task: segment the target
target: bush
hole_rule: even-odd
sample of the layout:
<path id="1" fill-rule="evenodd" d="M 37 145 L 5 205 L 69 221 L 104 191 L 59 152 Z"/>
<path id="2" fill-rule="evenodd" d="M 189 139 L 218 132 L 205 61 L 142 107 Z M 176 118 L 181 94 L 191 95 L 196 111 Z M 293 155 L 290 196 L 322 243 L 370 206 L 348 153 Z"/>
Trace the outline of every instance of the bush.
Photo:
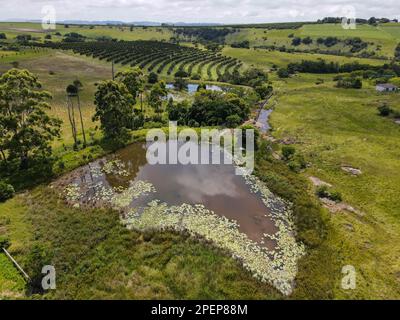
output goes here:
<path id="1" fill-rule="evenodd" d="M 283 68 L 281 68 L 277 71 L 277 76 L 278 74 L 279 78 L 287 78 L 289 77 L 289 73 L 287 69 Z"/>
<path id="2" fill-rule="evenodd" d="M 324 198 L 329 199 L 336 202 L 341 202 L 342 200 L 342 196 L 339 192 L 335 191 L 331 191 L 329 187 L 325 185 L 321 185 L 323 186 L 319 186 L 316 191 L 316 195 L 320 198 Z"/>
<path id="3" fill-rule="evenodd" d="M 187 72 L 181 69 L 182 70 L 178 70 L 175 74 L 175 76 L 174 74 L 175 78 L 185 78 L 189 76 Z"/>
<path id="4" fill-rule="evenodd" d="M 389 116 L 392 112 L 393 114 L 393 111 L 385 102 L 384 104 L 378 107 L 379 115 L 384 117 Z"/>
<path id="5" fill-rule="evenodd" d="M 152 72 L 151 72 L 148 77 L 148 83 L 153 84 L 157 83 L 158 81 L 158 75 L 156 73 Z"/>
<path id="6" fill-rule="evenodd" d="M 290 160 L 294 155 L 296 151 L 294 147 L 292 146 L 283 146 L 282 149 L 282 155 L 284 160 Z"/>
<path id="7" fill-rule="evenodd" d="M 8 237 L 4 236 L 0 236 L 0 249 L 3 248 L 7 249 L 10 245 L 11 245 L 10 240 Z"/>
<path id="8" fill-rule="evenodd" d="M 15 191 L 13 186 L 4 182 L 5 181 L 0 181 L 0 202 L 3 202 L 13 197 Z"/>
<path id="9" fill-rule="evenodd" d="M 232 128 L 234 128 L 241 124 L 241 119 L 238 115 L 234 114 L 235 115 L 231 115 L 226 118 L 227 124 L 226 122 L 227 127 Z"/>
<path id="10" fill-rule="evenodd" d="M 201 80 L 201 76 L 198 74 L 196 73 L 191 76 L 191 80 Z"/>

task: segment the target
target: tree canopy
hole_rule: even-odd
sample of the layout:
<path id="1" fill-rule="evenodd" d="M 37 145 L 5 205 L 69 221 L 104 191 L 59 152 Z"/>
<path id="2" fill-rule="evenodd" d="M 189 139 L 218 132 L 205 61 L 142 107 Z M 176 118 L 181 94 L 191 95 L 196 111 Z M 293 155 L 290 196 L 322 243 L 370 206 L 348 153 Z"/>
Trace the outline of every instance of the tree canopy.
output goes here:
<path id="1" fill-rule="evenodd" d="M 104 81 L 99 84 L 95 96 L 95 101 L 96 111 L 92 121 L 100 120 L 102 130 L 106 138 L 117 140 L 121 139 L 125 140 L 127 136 L 127 128 L 130 128 L 131 123 L 134 100 L 125 84 L 115 81 L 110 80 L 108 81 Z"/>
<path id="2" fill-rule="evenodd" d="M 26 70 L 11 69 L 0 77 L 0 147 L 3 157 L 10 159 L 19 159 L 21 168 L 27 168 L 29 159 L 37 156 L 45 158 L 51 155 L 51 149 L 50 142 L 56 137 L 60 136 L 60 129 L 61 121 L 48 115 L 46 111 L 50 109 L 50 105 L 46 101 L 51 98 L 51 94 L 46 91 L 41 90 L 41 85 L 36 76 Z"/>

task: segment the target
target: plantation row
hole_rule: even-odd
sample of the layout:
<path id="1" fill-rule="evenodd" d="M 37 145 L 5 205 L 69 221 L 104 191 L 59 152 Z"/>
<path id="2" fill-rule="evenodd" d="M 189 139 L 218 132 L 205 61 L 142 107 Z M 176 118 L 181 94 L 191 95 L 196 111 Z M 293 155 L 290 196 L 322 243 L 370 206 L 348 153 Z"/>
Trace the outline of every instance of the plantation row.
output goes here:
<path id="1" fill-rule="evenodd" d="M 131 41 L 127 42 L 90 42 L 68 43 L 55 43 L 35 44 L 38 46 L 66 50 L 72 50 L 76 53 L 115 63 L 119 63 L 123 65 L 137 66 L 150 72 L 163 73 L 170 75 L 179 70 L 183 70 L 190 75 L 196 74 L 200 75 L 206 75 L 210 79 L 218 77 L 225 73 L 231 73 L 240 68 L 241 64 L 238 60 L 233 58 L 224 56 L 218 53 L 169 43 L 154 41 Z"/>

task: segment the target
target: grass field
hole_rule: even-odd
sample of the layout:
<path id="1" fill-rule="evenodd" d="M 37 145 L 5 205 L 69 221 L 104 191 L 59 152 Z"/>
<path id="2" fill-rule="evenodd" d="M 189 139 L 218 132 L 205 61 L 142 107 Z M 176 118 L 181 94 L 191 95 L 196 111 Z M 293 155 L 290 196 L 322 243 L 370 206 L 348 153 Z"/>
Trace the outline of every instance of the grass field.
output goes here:
<path id="1" fill-rule="evenodd" d="M 135 27 L 131 32 L 130 27 L 108 26 L 90 26 L 68 25 L 68 28 L 64 25 L 57 24 L 55 30 L 45 32 L 42 28 L 41 24 L 35 23 L 12 23 L 0 22 L 0 33 L 4 32 L 9 39 L 13 39 L 19 34 L 29 34 L 33 37 L 37 37 L 43 40 L 46 34 L 51 34 L 53 38 L 52 41 L 59 41 L 63 38 L 55 35 L 58 32 L 63 35 L 72 32 L 76 32 L 91 39 L 104 36 L 128 41 L 139 40 L 169 40 L 173 34 L 168 28 L 142 27 Z"/>
<path id="2" fill-rule="evenodd" d="M 324 76 L 298 76 L 280 84 L 275 110 L 271 117 L 274 137 L 296 140 L 295 146 L 312 165 L 304 175 L 317 177 L 331 184 L 342 193 L 345 201 L 360 210 L 360 214 L 345 212 L 332 214 L 331 219 L 339 235 L 336 240 L 331 239 L 331 247 L 340 248 L 345 257 L 343 263 L 353 265 L 357 271 L 357 289 L 350 293 L 337 289 L 337 298 L 400 298 L 399 281 L 400 262 L 399 257 L 400 225 L 399 221 L 400 213 L 396 198 L 400 191 L 400 164 L 398 160 L 400 156 L 400 127 L 391 120 L 378 116 L 376 107 L 385 101 L 394 108 L 400 110 L 398 95 L 381 95 L 376 93 L 373 87 L 369 86 L 361 90 L 350 90 L 334 88 L 332 82 L 327 76 L 323 85 L 315 85 L 315 80 Z M 362 174 L 356 178 L 340 169 L 345 165 L 362 169 Z"/>
<path id="3" fill-rule="evenodd" d="M 329 62 L 348 63 L 357 61 L 363 63 L 374 65 L 382 65 L 384 61 L 373 59 L 368 59 L 358 58 L 339 56 L 318 54 L 302 53 L 290 53 L 275 51 L 270 51 L 262 49 L 252 49 L 232 48 L 227 46 L 222 50 L 223 54 L 229 56 L 240 59 L 248 67 L 253 66 L 263 68 L 270 68 L 275 65 L 281 67 L 285 67 L 292 62 L 300 62 L 303 60 L 312 60 L 323 59 Z"/>
<path id="4" fill-rule="evenodd" d="M 385 299 L 400 298 L 400 212 L 398 202 L 400 190 L 400 126 L 394 123 L 393 119 L 380 117 L 376 108 L 384 102 L 400 113 L 399 94 L 377 94 L 372 83 L 364 80 L 362 90 L 334 88 L 333 75 L 298 74 L 285 80 L 277 78 L 276 73 L 269 73 L 276 93 L 270 104 L 275 109 L 271 116 L 272 134 L 275 138 L 293 141 L 296 150 L 304 156 L 310 166 L 300 175 L 289 172 L 293 180 L 283 180 L 282 185 L 291 191 L 295 181 L 308 196 L 317 202 L 312 185 L 303 185 L 304 179 L 314 176 L 332 184 L 343 196 L 345 202 L 357 209 L 358 213 L 343 211 L 333 214 L 325 212 L 329 217 L 329 231 L 321 247 L 312 249 L 300 263 L 296 289 L 292 298 Z M 24 267 L 30 267 L 31 251 L 39 245 L 60 270 L 58 290 L 48 294 L 47 298 L 104 298 L 123 299 L 127 298 L 194 299 L 272 299 L 283 298 L 275 290 L 254 280 L 234 260 L 209 246 L 175 234 L 141 234 L 128 231 L 120 225 L 116 212 L 105 210 L 83 211 L 67 207 L 49 186 L 41 186 L 19 193 L 16 197 L 0 205 L 0 233 L 9 235 L 12 243 L 10 251 Z M 63 144 L 71 146 L 73 141 L 67 115 L 65 91 L 66 86 L 78 78 L 83 84 L 81 99 L 85 127 L 92 132 L 96 124 L 91 121 L 94 110 L 93 102 L 96 82 L 111 78 L 111 63 L 67 52 L 44 49 L 17 52 L 0 51 L 0 73 L 9 69 L 14 62 L 38 75 L 44 89 L 53 94 L 51 114 L 63 119 L 62 138 L 54 143 L 55 152 L 65 163 L 65 172 L 86 161 L 89 154 L 96 158 L 108 151 L 98 145 L 76 152 L 64 150 Z M 376 27 L 362 26 L 355 30 L 346 31 L 335 25 L 306 25 L 296 30 L 244 29 L 227 37 L 229 42 L 249 39 L 253 45 L 265 41 L 287 42 L 289 33 L 303 37 L 337 36 L 346 38 L 359 36 L 382 46 L 382 51 L 389 55 L 395 44 L 400 41 L 400 29 L 396 23 Z M 387 61 L 372 59 L 348 58 L 342 56 L 233 48 L 225 46 L 221 53 L 244 61 L 244 68 L 257 67 L 267 70 L 274 66 L 285 67 L 288 63 L 320 59 L 341 63 L 356 62 L 380 65 Z M 120 29 L 116 27 L 60 27 L 61 33 L 76 31 L 90 37 L 104 35 L 129 40 L 169 39 L 172 35 L 168 29 L 152 28 Z M 24 281 L 4 255 L 0 253 L 0 298 L 24 297 Z M 0 31 L 12 36 L 22 33 L 43 37 L 38 24 L 0 23 Z M 355 267 L 357 274 L 357 289 L 349 291 L 340 288 L 340 267 L 351 264 Z M 283 167 L 289 170 L 283 162 L 276 168 L 261 166 L 261 175 L 280 181 Z M 340 168 L 345 165 L 361 169 L 361 176 L 351 176 Z M 127 68 L 116 64 L 117 71 Z M 159 78 L 172 80 L 164 74 Z"/>
<path id="5" fill-rule="evenodd" d="M 284 46 L 288 48 L 295 48 L 304 51 L 318 48 L 322 50 L 340 50 L 344 52 L 350 51 L 342 44 L 338 44 L 331 47 L 316 44 L 316 39 L 320 37 L 335 37 L 342 39 L 360 37 L 363 41 L 368 42 L 369 46 L 365 51 L 374 51 L 379 55 L 390 58 L 393 57 L 395 47 L 400 41 L 400 25 L 389 23 L 376 26 L 372 26 L 363 24 L 358 24 L 356 29 L 343 29 L 341 24 L 306 24 L 297 29 L 283 29 L 279 30 L 275 29 L 270 30 L 261 28 L 241 28 L 236 32 L 229 34 L 225 40 L 228 45 L 237 42 L 248 40 L 251 47 L 267 45 Z M 52 35 L 52 41 L 61 41 L 62 37 L 54 35 L 57 31 L 62 35 L 72 32 L 76 32 L 93 40 L 102 36 L 130 41 L 135 40 L 148 40 L 169 41 L 172 37 L 176 36 L 172 29 L 159 27 L 136 27 L 131 30 L 129 26 L 91 26 L 71 25 L 67 26 L 58 24 L 55 30 L 46 32 L 42 29 L 41 24 L 35 23 L 12 23 L 0 22 L 0 33 L 5 33 L 8 39 L 13 39 L 19 34 L 28 34 L 43 41 L 46 34 L 48 33 Z M 303 38 L 308 36 L 313 39 L 313 43 L 309 45 L 302 44 L 296 47 L 292 46 L 292 40 L 289 35 Z"/>
<path id="6" fill-rule="evenodd" d="M 287 48 L 295 48 L 299 50 L 308 50 L 318 48 L 324 50 L 340 50 L 347 53 L 349 49 L 340 44 L 335 45 L 331 47 L 327 47 L 316 43 L 317 38 L 335 37 L 342 39 L 359 37 L 364 41 L 370 43 L 366 51 L 375 51 L 381 55 L 387 57 L 393 57 L 395 47 L 400 41 L 400 26 L 397 24 L 383 24 L 376 27 L 368 25 L 357 25 L 355 29 L 346 29 L 342 28 L 341 24 L 306 24 L 298 29 L 268 30 L 257 28 L 244 28 L 227 36 L 226 41 L 229 44 L 246 40 L 250 42 L 250 47 L 267 45 L 284 46 Z M 313 43 L 309 45 L 302 44 L 295 47 L 291 44 L 292 40 L 289 36 L 304 38 L 308 36 L 313 39 Z"/>
<path id="7" fill-rule="evenodd" d="M 83 89 L 81 92 L 81 101 L 84 124 L 87 129 L 96 127 L 91 119 L 94 112 L 94 101 L 95 83 L 102 80 L 111 79 L 111 65 L 92 60 L 81 57 L 69 55 L 64 53 L 50 50 L 46 50 L 43 52 L 30 52 L 16 56 L 0 59 L 0 72 L 3 72 L 12 67 L 9 62 L 18 61 L 20 68 L 25 68 L 37 75 L 43 86 L 43 88 L 51 93 L 53 97 L 51 101 L 51 114 L 63 120 L 62 133 L 62 140 L 58 144 L 64 143 L 69 144 L 72 140 L 72 135 L 69 123 L 66 102 L 66 97 L 65 90 L 68 84 L 71 84 L 74 80 L 79 79 L 83 85 Z"/>

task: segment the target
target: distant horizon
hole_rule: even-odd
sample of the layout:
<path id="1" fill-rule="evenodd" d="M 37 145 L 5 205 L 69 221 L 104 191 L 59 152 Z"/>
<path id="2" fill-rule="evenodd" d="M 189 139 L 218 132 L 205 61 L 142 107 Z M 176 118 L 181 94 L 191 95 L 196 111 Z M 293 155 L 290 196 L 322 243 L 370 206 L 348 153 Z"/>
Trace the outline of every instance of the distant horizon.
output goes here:
<path id="1" fill-rule="evenodd" d="M 59 20 L 55 22 L 58 24 L 66 24 L 64 23 L 73 24 L 123 24 L 140 26 L 144 25 L 144 26 L 148 25 L 161 26 L 162 24 L 179 25 L 202 25 L 209 26 L 240 25 L 248 25 L 286 23 L 308 23 L 317 22 L 327 17 L 323 17 L 313 20 L 298 20 L 276 21 L 252 22 L 236 22 L 229 23 L 198 21 L 199 22 L 177 21 L 160 21 L 150 20 L 132 21 L 113 19 L 95 19 L 91 20 L 81 19 L 73 19 Z M 41 23 L 42 19 L 29 19 L 18 18 L 14 19 L 0 19 L 0 23 Z M 388 17 L 374 17 L 378 19 L 386 18 L 392 21 L 395 20 L 400 20 L 400 19 L 396 18 Z M 372 17 L 356 17 L 359 19 L 367 20 Z M 331 16 L 330 17 L 340 18 L 341 17 Z"/>
<path id="2" fill-rule="evenodd" d="M 82 0 L 78 1 L 66 0 L 49 1 L 45 0 L 16 0 L 12 1 L 2 1 L 0 15 L 0 21 L 41 20 L 46 16 L 44 9 L 50 6 L 55 10 L 56 20 L 61 21 L 75 20 L 90 21 L 118 21 L 129 23 L 136 21 L 160 23 L 213 24 L 218 23 L 227 25 L 236 24 L 248 24 L 315 21 L 323 17 L 373 17 L 396 19 L 400 19 L 400 5 L 397 0 L 387 0 L 383 6 L 381 0 L 354 0 L 350 1 L 336 0 L 307 0 L 300 3 L 296 0 L 282 0 L 278 3 L 266 0 L 206 0 L 199 2 L 191 0 L 154 0 L 150 2 L 145 0 Z"/>

